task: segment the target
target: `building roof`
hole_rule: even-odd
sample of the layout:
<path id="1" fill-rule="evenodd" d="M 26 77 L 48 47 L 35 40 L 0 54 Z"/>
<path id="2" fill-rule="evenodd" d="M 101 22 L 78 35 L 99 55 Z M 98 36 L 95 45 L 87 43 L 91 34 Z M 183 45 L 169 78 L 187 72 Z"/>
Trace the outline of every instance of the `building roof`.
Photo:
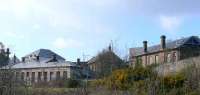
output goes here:
<path id="1" fill-rule="evenodd" d="M 14 58 L 14 56 L 9 59 L 9 63 L 7 64 L 15 64 L 20 63 L 20 61 L 18 57 Z"/>
<path id="2" fill-rule="evenodd" d="M 100 56 L 99 58 L 100 54 L 102 56 L 108 56 L 108 54 L 112 54 L 110 55 L 114 57 L 117 59 L 121 60 L 119 56 L 114 53 L 113 51 L 109 50 L 104 50 L 104 51 L 100 53 L 96 56 L 92 57 L 88 62 L 88 64 L 95 63 L 97 61 L 99 61 Z"/>
<path id="3" fill-rule="evenodd" d="M 16 69 L 24 69 L 39 68 L 45 68 L 60 67 L 72 67 L 77 66 L 71 62 L 68 62 L 68 61 L 60 63 L 59 61 L 59 63 L 57 62 L 41 63 L 42 62 L 33 61 L 31 62 L 24 63 L 22 62 L 11 66 L 11 68 Z"/>
<path id="4" fill-rule="evenodd" d="M 199 37 L 195 36 L 191 36 L 189 37 L 183 38 L 168 42 L 166 42 L 166 49 L 173 49 L 181 47 L 185 45 L 199 45 L 200 47 L 200 41 Z M 138 47 L 134 48 L 130 48 L 130 55 L 133 56 L 139 56 L 145 54 L 144 49 L 143 47 Z M 147 48 L 147 53 L 152 53 L 157 52 L 161 50 L 161 48 L 160 44 L 152 46 L 151 46 Z"/>
<path id="5" fill-rule="evenodd" d="M 25 58 L 29 58 L 31 56 L 36 56 L 34 57 L 39 56 L 40 60 L 40 61 L 49 60 L 53 58 L 54 55 L 58 61 L 65 61 L 65 59 L 59 55 L 55 53 L 50 50 L 46 49 L 41 49 L 37 50 L 23 57 Z"/>

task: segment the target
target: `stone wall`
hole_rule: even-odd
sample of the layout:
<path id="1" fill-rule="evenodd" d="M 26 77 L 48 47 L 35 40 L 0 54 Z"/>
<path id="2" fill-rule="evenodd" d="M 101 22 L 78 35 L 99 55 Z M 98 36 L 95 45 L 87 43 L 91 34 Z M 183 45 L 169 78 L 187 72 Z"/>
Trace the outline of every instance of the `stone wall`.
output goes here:
<path id="1" fill-rule="evenodd" d="M 176 50 L 171 50 L 167 51 L 155 53 L 143 55 L 141 58 L 142 59 L 142 63 L 144 66 L 147 65 L 156 64 L 154 63 L 158 64 L 159 62 L 159 64 L 167 62 L 175 62 L 179 60 L 179 56 L 178 58 L 179 54 L 180 53 Z M 169 57 L 167 56 L 170 55 Z M 174 58 L 175 57 L 177 58 Z"/>
<path id="2" fill-rule="evenodd" d="M 72 74 L 70 73 L 72 73 L 70 67 L 56 67 L 58 68 L 54 67 L 56 68 L 40 68 L 24 69 L 16 69 L 15 71 L 15 75 L 17 79 L 31 82 L 48 81 L 46 82 L 53 80 L 59 79 L 62 78 L 71 78 Z"/>
<path id="3" fill-rule="evenodd" d="M 199 57 L 195 57 L 182 60 L 175 62 L 167 63 L 159 65 L 155 70 L 157 71 L 159 75 L 165 75 L 163 76 L 171 74 L 177 74 L 175 73 L 179 72 L 185 68 L 187 68 L 189 66 L 194 65 L 198 67 L 200 67 L 200 55 Z"/>

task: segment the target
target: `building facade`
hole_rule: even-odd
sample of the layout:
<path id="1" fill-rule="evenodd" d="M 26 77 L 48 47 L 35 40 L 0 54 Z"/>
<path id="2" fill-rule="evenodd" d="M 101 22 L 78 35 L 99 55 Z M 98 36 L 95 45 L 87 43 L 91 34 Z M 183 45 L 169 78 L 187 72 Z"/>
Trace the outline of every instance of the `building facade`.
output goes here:
<path id="1" fill-rule="evenodd" d="M 199 37 L 195 36 L 191 36 L 186 38 L 176 39 L 178 40 L 166 42 L 166 36 L 162 35 L 160 38 L 160 44 L 148 47 L 147 41 L 143 41 L 143 47 L 131 48 L 130 49 L 130 62 L 133 67 L 136 63 L 142 63 L 143 65 L 160 64 L 165 63 L 174 62 L 174 63 L 180 60 L 185 59 L 190 57 L 199 56 L 200 54 L 200 41 Z"/>
<path id="2" fill-rule="evenodd" d="M 19 80 L 27 81 L 31 83 L 38 82 L 47 82 L 55 80 L 65 79 L 72 78 L 78 78 L 79 75 L 78 74 L 79 67 L 76 66 L 73 62 L 65 61 L 65 59 L 50 50 L 46 49 L 40 49 L 36 51 L 35 51 L 30 54 L 29 54 L 26 56 L 22 57 L 22 61 L 14 64 L 12 65 L 8 65 L 7 69 L 8 68 L 11 68 L 15 73 L 16 78 Z"/>
<path id="3" fill-rule="evenodd" d="M 100 78 L 98 77 L 109 75 L 113 70 L 118 69 L 123 67 L 121 66 L 124 66 L 123 62 L 120 57 L 115 54 L 112 50 L 110 46 L 108 49 L 106 49 L 101 52 L 96 56 L 90 59 L 87 64 L 89 69 L 93 74 L 93 78 Z"/>

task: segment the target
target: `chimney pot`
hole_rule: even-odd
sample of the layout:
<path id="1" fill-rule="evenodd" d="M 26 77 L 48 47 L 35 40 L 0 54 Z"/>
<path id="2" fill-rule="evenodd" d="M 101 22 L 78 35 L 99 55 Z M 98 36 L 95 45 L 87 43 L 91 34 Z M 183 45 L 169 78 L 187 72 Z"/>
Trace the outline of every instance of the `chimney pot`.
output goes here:
<path id="1" fill-rule="evenodd" d="M 22 57 L 22 62 L 25 62 L 25 57 Z"/>
<path id="2" fill-rule="evenodd" d="M 147 52 L 147 44 L 148 42 L 147 41 L 143 41 L 143 44 L 144 52 Z"/>
<path id="3" fill-rule="evenodd" d="M 161 49 L 165 49 L 166 47 L 166 37 L 167 36 L 163 35 L 159 38 L 161 38 Z"/>
<path id="4" fill-rule="evenodd" d="M 81 65 L 80 64 L 80 58 L 77 58 L 77 64 Z"/>
<path id="5" fill-rule="evenodd" d="M 16 62 L 16 55 L 14 53 L 13 61 L 14 59 L 14 65 Z"/>
<path id="6" fill-rule="evenodd" d="M 39 61 L 40 59 L 40 57 L 38 56 L 36 56 L 36 60 Z"/>

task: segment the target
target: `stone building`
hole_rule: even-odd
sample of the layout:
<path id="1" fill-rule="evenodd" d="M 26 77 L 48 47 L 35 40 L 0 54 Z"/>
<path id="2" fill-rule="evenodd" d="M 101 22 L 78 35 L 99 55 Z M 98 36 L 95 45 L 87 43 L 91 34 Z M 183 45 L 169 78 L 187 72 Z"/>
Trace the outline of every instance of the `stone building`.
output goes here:
<path id="1" fill-rule="evenodd" d="M 40 50 L 35 51 L 30 54 L 26 55 L 27 56 L 22 57 L 22 61 L 9 66 L 9 68 L 10 68 L 15 71 L 15 75 L 17 79 L 32 82 L 46 82 L 54 80 L 65 79 L 72 78 L 76 78 L 78 77 L 78 73 L 76 72 L 79 68 L 74 63 L 67 61 L 62 57 L 55 53 L 50 50 L 46 49 L 38 49 Z"/>
<path id="2" fill-rule="evenodd" d="M 90 59 L 87 64 L 89 69 L 91 72 L 93 78 L 97 78 L 103 76 L 105 76 L 112 72 L 112 70 L 118 69 L 119 68 L 123 66 L 124 66 L 123 63 L 123 62 L 119 56 L 115 54 L 110 46 L 109 47 L 109 48 L 104 50 L 101 52 L 96 56 Z"/>
<path id="3" fill-rule="evenodd" d="M 166 36 L 162 35 L 160 38 L 160 44 L 148 47 L 148 43 L 147 41 L 143 41 L 143 47 L 130 48 L 130 61 L 133 66 L 138 62 L 143 64 L 144 65 L 148 65 L 156 63 L 163 63 L 174 62 L 191 57 L 198 56 L 200 55 L 200 41 L 199 37 L 195 36 L 192 36 L 175 40 L 176 41 L 172 41 L 166 42 Z"/>

